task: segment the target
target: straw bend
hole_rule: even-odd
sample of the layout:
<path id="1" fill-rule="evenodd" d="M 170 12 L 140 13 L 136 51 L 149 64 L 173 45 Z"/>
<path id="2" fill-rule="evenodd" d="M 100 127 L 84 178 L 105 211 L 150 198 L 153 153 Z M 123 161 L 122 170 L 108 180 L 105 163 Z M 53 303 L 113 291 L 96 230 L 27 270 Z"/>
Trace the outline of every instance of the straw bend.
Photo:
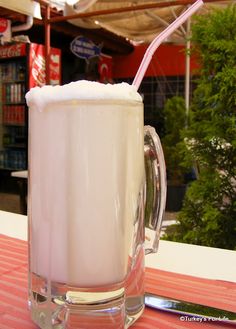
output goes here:
<path id="1" fill-rule="evenodd" d="M 163 31 L 153 40 L 147 49 L 137 72 L 132 84 L 138 90 L 142 80 L 148 67 L 154 53 L 161 43 L 175 30 L 181 25 L 192 15 L 203 5 L 203 1 L 202 0 L 198 0 L 192 5 L 182 14 Z"/>

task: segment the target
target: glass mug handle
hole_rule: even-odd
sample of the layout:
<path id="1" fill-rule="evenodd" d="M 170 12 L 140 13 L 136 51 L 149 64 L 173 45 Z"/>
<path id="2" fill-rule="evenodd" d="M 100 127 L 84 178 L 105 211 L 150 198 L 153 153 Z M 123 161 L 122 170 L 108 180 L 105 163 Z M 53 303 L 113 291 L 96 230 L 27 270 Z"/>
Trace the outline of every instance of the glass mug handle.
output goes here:
<path id="1" fill-rule="evenodd" d="M 161 230 L 161 226 L 166 204 L 166 194 L 167 190 L 166 179 L 166 169 L 163 150 L 161 144 L 159 137 L 156 132 L 154 128 L 150 126 L 144 126 L 144 155 L 146 179 L 146 186 L 145 193 L 146 203 L 144 216 L 145 220 L 145 254 L 153 253 L 157 252 L 160 236 Z"/>

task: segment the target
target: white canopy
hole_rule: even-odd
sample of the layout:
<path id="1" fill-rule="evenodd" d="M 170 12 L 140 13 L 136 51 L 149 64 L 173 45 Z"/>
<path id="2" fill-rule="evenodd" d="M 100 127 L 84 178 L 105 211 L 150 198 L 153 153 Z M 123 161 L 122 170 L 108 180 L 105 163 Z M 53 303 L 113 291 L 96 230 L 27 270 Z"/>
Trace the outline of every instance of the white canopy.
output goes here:
<path id="1" fill-rule="evenodd" d="M 34 1 L 30 0 L 21 0 L 15 1 L 17 0 L 0 0 L 0 7 L 6 8 L 13 11 L 18 12 L 25 15 L 34 17 L 35 18 L 41 19 L 42 17 L 41 18 L 40 4 Z M 1 12 L 0 15 L 1 17 Z"/>
<path id="2" fill-rule="evenodd" d="M 146 0 L 139 1 L 135 0 L 124 1 L 122 0 L 64 0 L 52 0 L 53 3 L 62 6 L 64 11 L 64 16 L 81 13 L 81 17 L 69 21 L 70 23 L 84 28 L 93 29 L 102 28 L 137 43 L 142 42 L 149 43 L 187 8 L 188 5 L 194 3 L 194 0 L 174 0 L 170 1 L 164 0 L 160 1 Z M 199 13 L 202 14 L 206 13 L 213 8 L 222 8 L 232 3 L 236 3 L 234 1 L 205 0 L 204 6 L 200 9 Z M 186 38 L 186 28 L 183 26 L 174 32 L 169 41 L 182 43 Z M 85 17 L 86 13 L 90 15 Z"/>

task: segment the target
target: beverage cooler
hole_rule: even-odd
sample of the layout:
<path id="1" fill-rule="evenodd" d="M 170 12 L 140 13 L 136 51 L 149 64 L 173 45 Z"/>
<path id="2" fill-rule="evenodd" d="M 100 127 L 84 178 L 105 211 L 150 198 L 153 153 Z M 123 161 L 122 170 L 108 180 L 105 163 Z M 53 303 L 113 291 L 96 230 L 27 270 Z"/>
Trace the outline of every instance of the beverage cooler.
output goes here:
<path id="1" fill-rule="evenodd" d="M 0 170 L 9 172 L 19 170 L 27 170 L 27 155 L 28 133 L 28 114 L 25 99 L 25 93 L 31 88 L 37 86 L 41 86 L 45 84 L 45 46 L 32 43 L 16 43 L 7 45 L 0 46 Z M 61 55 L 59 49 L 51 48 L 50 57 L 50 84 L 60 84 L 61 76 Z"/>

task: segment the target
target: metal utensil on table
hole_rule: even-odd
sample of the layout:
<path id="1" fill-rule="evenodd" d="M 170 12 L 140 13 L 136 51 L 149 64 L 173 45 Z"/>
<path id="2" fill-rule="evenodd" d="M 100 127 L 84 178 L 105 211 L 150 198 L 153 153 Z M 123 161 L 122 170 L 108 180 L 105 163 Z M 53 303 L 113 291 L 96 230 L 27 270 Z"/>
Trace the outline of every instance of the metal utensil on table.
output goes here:
<path id="1" fill-rule="evenodd" d="M 236 312 L 233 312 L 225 310 L 198 304 L 183 301 L 169 298 L 149 293 L 145 293 L 145 305 L 148 307 L 159 310 L 174 313 L 180 315 L 180 321 L 206 322 L 209 321 L 220 322 L 224 322 L 236 324 Z"/>

